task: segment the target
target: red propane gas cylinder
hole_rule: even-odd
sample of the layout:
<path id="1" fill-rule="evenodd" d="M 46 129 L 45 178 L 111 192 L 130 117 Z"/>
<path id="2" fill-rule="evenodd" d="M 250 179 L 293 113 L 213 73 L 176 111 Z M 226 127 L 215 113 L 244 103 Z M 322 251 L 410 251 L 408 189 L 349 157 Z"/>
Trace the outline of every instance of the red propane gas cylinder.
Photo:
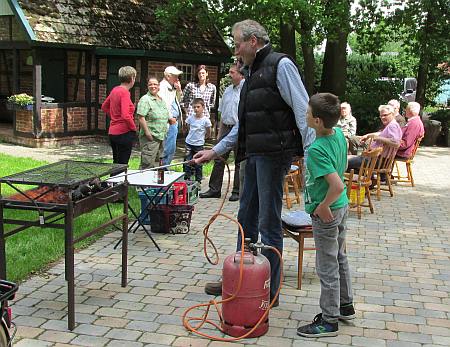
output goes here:
<path id="1" fill-rule="evenodd" d="M 254 327 L 267 310 L 270 303 L 270 264 L 266 257 L 261 254 L 255 255 L 249 252 L 244 252 L 243 278 L 241 287 L 234 300 L 223 303 L 222 309 L 224 321 L 221 326 L 226 334 L 236 337 L 242 336 Z M 222 300 L 229 298 L 236 292 L 239 280 L 241 252 L 238 252 L 227 257 L 224 262 L 223 271 Z M 267 317 L 249 337 L 256 337 L 264 335 L 267 331 L 269 326 Z"/>

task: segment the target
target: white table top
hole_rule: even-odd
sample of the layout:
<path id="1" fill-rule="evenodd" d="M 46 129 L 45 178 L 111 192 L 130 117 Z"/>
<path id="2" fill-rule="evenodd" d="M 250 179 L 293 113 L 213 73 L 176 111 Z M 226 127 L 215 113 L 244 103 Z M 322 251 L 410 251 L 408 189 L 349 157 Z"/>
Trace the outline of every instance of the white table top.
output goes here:
<path id="1" fill-rule="evenodd" d="M 127 170 L 126 177 L 130 186 L 140 186 L 165 187 L 169 186 L 179 179 L 184 176 L 184 172 L 166 171 L 164 173 L 164 184 L 157 184 L 157 170 L 148 170 L 144 171 L 138 170 Z M 116 177 L 114 176 L 106 180 L 107 182 L 114 183 L 119 183 L 124 182 L 125 178 L 125 173 L 121 173 Z"/>

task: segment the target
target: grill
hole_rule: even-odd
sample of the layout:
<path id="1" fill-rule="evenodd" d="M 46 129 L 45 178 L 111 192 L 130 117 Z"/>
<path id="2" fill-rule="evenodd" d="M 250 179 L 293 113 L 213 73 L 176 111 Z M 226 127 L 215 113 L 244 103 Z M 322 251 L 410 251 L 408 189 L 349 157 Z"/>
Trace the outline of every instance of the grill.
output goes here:
<path id="1" fill-rule="evenodd" d="M 127 243 L 128 211 L 128 181 L 111 185 L 102 180 L 126 171 L 128 165 L 65 160 L 0 178 L 0 278 L 6 279 L 6 259 L 5 246 L 6 238 L 32 226 L 60 229 L 65 231 L 65 277 L 68 284 L 68 329 L 73 330 L 75 326 L 74 273 L 74 250 L 75 244 L 89 237 L 118 222 L 122 221 L 122 286 L 125 287 L 127 282 Z M 116 217 L 111 216 L 111 220 L 91 230 L 85 231 L 79 238 L 74 239 L 73 229 L 74 219 L 97 208 L 123 199 L 123 213 Z M 27 215 L 28 220 L 21 220 L 4 218 L 4 213 L 6 209 L 25 210 L 31 211 Z M 5 198 L 1 193 L 2 183 L 14 189 L 16 193 Z M 5 225 L 15 225 L 12 229 L 5 231 Z"/>

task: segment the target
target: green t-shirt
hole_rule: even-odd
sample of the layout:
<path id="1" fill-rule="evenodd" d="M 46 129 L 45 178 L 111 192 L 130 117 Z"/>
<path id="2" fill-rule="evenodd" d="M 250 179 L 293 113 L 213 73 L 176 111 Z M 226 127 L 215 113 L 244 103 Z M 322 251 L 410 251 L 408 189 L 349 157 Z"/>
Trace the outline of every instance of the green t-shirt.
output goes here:
<path id="1" fill-rule="evenodd" d="M 305 209 L 307 213 L 313 213 L 316 208 L 324 199 L 327 193 L 329 186 L 324 176 L 336 171 L 344 183 L 343 175 L 347 166 L 347 143 L 341 129 L 335 127 L 332 135 L 321 137 L 317 137 L 308 150 L 308 154 L 305 177 L 306 184 L 305 189 Z M 331 204 L 330 209 L 333 210 L 343 207 L 348 204 L 348 200 L 345 188 L 339 198 Z"/>
<path id="2" fill-rule="evenodd" d="M 148 93 L 140 98 L 137 108 L 137 113 L 139 117 L 145 117 L 146 122 L 149 129 L 153 137 L 159 140 L 164 140 L 168 129 L 168 125 L 169 113 L 165 102 L 161 99 L 160 99 Z M 144 137 L 144 132 L 142 128 L 140 130 L 140 135 Z"/>

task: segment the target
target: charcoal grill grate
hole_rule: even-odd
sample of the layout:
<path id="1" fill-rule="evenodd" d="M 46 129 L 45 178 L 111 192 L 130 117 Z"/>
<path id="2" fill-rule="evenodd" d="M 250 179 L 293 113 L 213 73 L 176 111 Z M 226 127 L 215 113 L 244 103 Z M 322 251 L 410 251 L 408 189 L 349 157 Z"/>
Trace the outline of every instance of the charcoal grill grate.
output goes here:
<path id="1" fill-rule="evenodd" d="M 100 163 L 68 160 L 64 160 L 58 162 L 46 165 L 12 175 L 0 178 L 0 182 L 4 183 L 42 185 L 56 185 L 62 187 L 74 188 L 81 184 L 98 177 L 98 178 L 109 175 L 113 175 L 126 171 L 127 165 L 123 164 Z"/>

